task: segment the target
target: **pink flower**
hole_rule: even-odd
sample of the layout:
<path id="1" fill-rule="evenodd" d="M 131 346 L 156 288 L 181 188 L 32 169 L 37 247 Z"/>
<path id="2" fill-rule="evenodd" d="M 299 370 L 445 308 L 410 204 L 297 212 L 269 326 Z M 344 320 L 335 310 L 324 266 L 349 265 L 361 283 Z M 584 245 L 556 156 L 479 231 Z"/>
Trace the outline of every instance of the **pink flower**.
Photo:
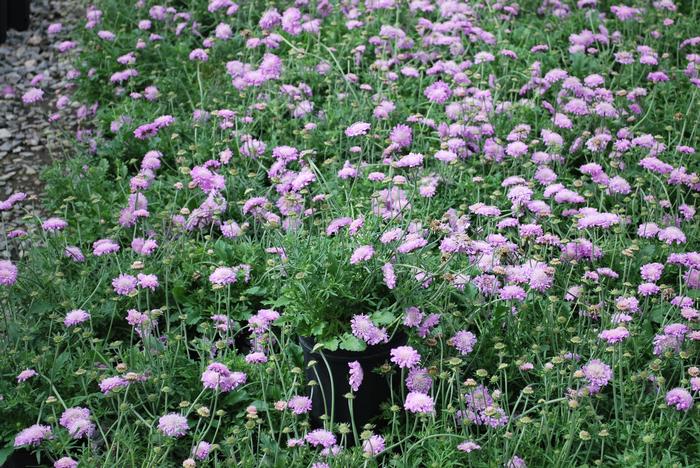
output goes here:
<path id="1" fill-rule="evenodd" d="M 42 100 L 44 96 L 44 91 L 38 88 L 33 87 L 26 91 L 22 96 L 22 100 L 24 104 L 33 104 Z"/>
<path id="2" fill-rule="evenodd" d="M 68 327 L 77 325 L 90 319 L 90 314 L 86 311 L 79 309 L 69 311 L 64 319 L 64 326 Z"/>
<path id="3" fill-rule="evenodd" d="M 362 367 L 358 361 L 353 361 L 348 364 L 349 368 L 349 385 L 353 392 L 358 392 L 359 388 L 362 383 L 364 375 Z"/>
<path id="4" fill-rule="evenodd" d="M 100 389 L 104 394 L 108 394 L 114 390 L 122 387 L 126 387 L 129 383 L 128 381 L 118 376 L 113 377 L 109 377 L 101 381 L 99 385 Z"/>
<path id="5" fill-rule="evenodd" d="M 462 355 L 467 355 L 473 351 L 473 347 L 477 341 L 476 336 L 471 332 L 462 330 L 456 333 L 454 337 L 449 340 L 449 344 L 450 344 L 459 350 Z"/>
<path id="6" fill-rule="evenodd" d="M 52 434 L 51 426 L 35 424 L 21 431 L 15 438 L 14 443 L 14 447 L 19 447 L 27 445 L 33 446 L 37 446 L 44 440 L 51 438 Z"/>
<path id="7" fill-rule="evenodd" d="M 128 295 L 135 291 L 137 286 L 137 279 L 131 275 L 125 274 L 120 274 L 118 277 L 113 279 L 112 284 L 114 291 L 119 295 Z"/>
<path id="8" fill-rule="evenodd" d="M 350 264 L 352 265 L 356 264 L 360 262 L 369 260 L 373 257 L 375 252 L 373 247 L 370 245 L 364 245 L 357 248 L 353 253 L 350 259 Z"/>
<path id="9" fill-rule="evenodd" d="M 362 446 L 364 454 L 371 456 L 375 456 L 381 453 L 385 450 L 385 442 L 384 438 L 380 435 L 371 435 L 368 439 L 364 441 Z"/>
<path id="10" fill-rule="evenodd" d="M 331 432 L 327 430 L 321 429 L 317 429 L 305 435 L 305 439 L 308 443 L 315 447 L 321 446 L 325 448 L 329 448 L 336 445 L 336 439 L 335 435 Z"/>
<path id="11" fill-rule="evenodd" d="M 395 348 L 390 351 L 391 357 L 391 361 L 398 365 L 401 368 L 411 368 L 415 366 L 420 361 L 421 357 L 419 353 L 415 349 L 410 346 L 400 346 Z"/>
<path id="12" fill-rule="evenodd" d="M 666 394 L 665 400 L 667 405 L 674 407 L 679 411 L 688 411 L 693 405 L 693 398 L 691 394 L 686 390 L 682 388 L 678 387 L 671 390 Z"/>
<path id="13" fill-rule="evenodd" d="M 368 132 L 371 126 L 369 123 L 361 122 L 354 123 L 345 130 L 345 135 L 348 137 L 352 137 L 364 135 Z"/>
<path id="14" fill-rule="evenodd" d="M 422 393 L 414 392 L 410 392 L 406 397 L 404 408 L 411 413 L 429 414 L 434 412 L 434 402 L 431 396 Z"/>
<path id="15" fill-rule="evenodd" d="M 181 415 L 176 413 L 170 413 L 159 418 L 158 429 L 160 432 L 167 436 L 174 437 L 183 437 L 188 431 L 188 426 L 187 419 Z"/>
<path id="16" fill-rule="evenodd" d="M 469 453 L 475 450 L 480 450 L 481 446 L 471 441 L 467 441 L 460 443 L 457 447 L 457 449 L 464 452 Z"/>
<path id="17" fill-rule="evenodd" d="M 598 336 L 599 338 L 605 341 L 610 344 L 618 343 L 623 341 L 629 337 L 629 332 L 626 328 L 622 327 L 616 327 L 618 328 L 602 331 Z"/>
<path id="18" fill-rule="evenodd" d="M 7 286 L 11 286 L 16 282 L 18 270 L 16 266 L 12 262 L 8 260 L 0 260 L 0 285 Z"/>
<path id="19" fill-rule="evenodd" d="M 159 286 L 158 277 L 154 274 L 137 274 L 138 286 L 141 288 L 147 288 L 153 291 Z"/>
<path id="20" fill-rule="evenodd" d="M 38 375 L 38 374 L 35 370 L 31 369 L 24 369 L 16 378 L 18 383 L 23 382 L 34 376 Z"/>
<path id="21" fill-rule="evenodd" d="M 424 94 L 429 101 L 434 103 L 441 104 L 445 103 L 452 95 L 452 92 L 448 84 L 440 80 L 433 83 L 424 89 Z"/>
<path id="22" fill-rule="evenodd" d="M 54 468 L 77 468 L 78 466 L 78 462 L 73 459 L 69 457 L 63 457 L 54 462 Z"/>
<path id="23" fill-rule="evenodd" d="M 295 415 L 299 415 L 307 413 L 311 411 L 312 405 L 311 399 L 305 396 L 293 396 L 287 403 L 287 407 L 292 410 Z"/>

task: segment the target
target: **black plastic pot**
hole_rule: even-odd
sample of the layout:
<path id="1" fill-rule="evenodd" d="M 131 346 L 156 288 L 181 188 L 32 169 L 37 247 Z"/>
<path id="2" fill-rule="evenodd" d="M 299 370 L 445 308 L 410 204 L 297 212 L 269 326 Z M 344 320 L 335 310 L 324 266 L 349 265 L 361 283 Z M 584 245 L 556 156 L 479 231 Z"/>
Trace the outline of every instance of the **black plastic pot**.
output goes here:
<path id="1" fill-rule="evenodd" d="M 332 417 L 334 423 L 351 423 L 348 401 L 344 396 L 350 392 L 349 380 L 349 362 L 358 361 L 362 367 L 364 377 L 352 403 L 355 423 L 358 429 L 380 413 L 380 404 L 389 400 L 391 391 L 388 377 L 373 371 L 390 360 L 390 349 L 407 344 L 407 335 L 398 332 L 391 341 L 385 344 L 370 346 L 363 352 L 339 351 L 312 352 L 315 343 L 311 338 L 299 337 L 299 342 L 303 351 L 306 379 L 315 381 L 319 384 L 312 387 L 311 394 L 312 403 L 311 424 L 315 427 L 322 426 L 322 416 Z M 317 363 L 312 366 L 307 365 L 312 361 Z"/>
<path id="2" fill-rule="evenodd" d="M 0 0 L 0 44 L 6 40 L 6 33 L 7 29 L 14 29 L 19 31 L 23 31 L 27 30 L 29 26 L 30 10 L 30 0 Z"/>

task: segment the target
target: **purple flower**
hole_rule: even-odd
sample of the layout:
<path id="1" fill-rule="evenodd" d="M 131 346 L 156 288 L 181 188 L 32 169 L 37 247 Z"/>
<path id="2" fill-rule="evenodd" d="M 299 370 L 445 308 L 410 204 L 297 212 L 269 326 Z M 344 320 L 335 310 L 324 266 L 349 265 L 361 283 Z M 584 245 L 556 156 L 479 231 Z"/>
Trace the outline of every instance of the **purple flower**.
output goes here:
<path id="1" fill-rule="evenodd" d="M 75 262 L 79 263 L 84 262 L 85 258 L 80 248 L 76 246 L 67 246 L 64 251 L 64 255 L 69 258 Z"/>
<path id="2" fill-rule="evenodd" d="M 433 83 L 424 89 L 424 94 L 429 101 L 434 103 L 441 104 L 445 103 L 452 96 L 452 92 L 448 84 L 440 80 Z"/>
<path id="3" fill-rule="evenodd" d="M 33 104 L 42 100 L 44 96 L 44 91 L 38 88 L 33 87 L 27 90 L 22 96 L 22 100 L 24 104 Z"/>
<path id="4" fill-rule="evenodd" d="M 321 429 L 317 429 L 305 435 L 305 439 L 308 443 L 315 447 L 321 446 L 325 448 L 333 447 L 336 443 L 336 439 L 335 435 L 331 432 L 327 430 Z"/>
<path id="5" fill-rule="evenodd" d="M 54 463 L 53 467 L 56 468 L 77 468 L 78 466 L 78 462 L 71 458 L 66 456 L 59 459 L 55 462 Z"/>
<path id="6" fill-rule="evenodd" d="M 471 332 L 462 330 L 456 333 L 454 337 L 449 340 L 449 344 L 450 344 L 459 350 L 462 355 L 467 355 L 473 351 L 473 348 L 477 341 L 476 336 Z"/>
<path id="7" fill-rule="evenodd" d="M 359 388 L 362 383 L 364 375 L 362 367 L 358 361 L 353 361 L 348 364 L 349 368 L 349 383 L 350 387 L 353 392 L 358 392 Z"/>
<path id="8" fill-rule="evenodd" d="M 110 239 L 101 239 L 94 242 L 93 245 L 93 254 L 96 256 L 101 256 L 107 254 L 114 253 L 119 251 L 120 247 L 117 243 Z"/>
<path id="9" fill-rule="evenodd" d="M 129 383 L 128 381 L 118 376 L 113 377 L 108 377 L 101 381 L 99 385 L 100 389 L 104 394 L 108 394 L 114 390 L 122 387 L 126 387 Z"/>
<path id="10" fill-rule="evenodd" d="M 65 229 L 69 224 L 64 220 L 59 218 L 54 217 L 46 220 L 42 223 L 42 229 L 47 232 L 51 232 L 58 231 Z"/>
<path id="11" fill-rule="evenodd" d="M 16 378 L 18 383 L 24 382 L 25 381 L 32 377 L 33 377 L 39 374 L 35 370 L 31 369 L 24 369 Z"/>
<path id="12" fill-rule="evenodd" d="M 73 407 L 65 410 L 62 414 L 60 420 L 60 425 L 66 428 L 74 439 L 79 439 L 85 437 L 90 438 L 94 433 L 96 428 L 95 424 L 90 421 L 90 409 L 79 407 Z"/>
<path id="13" fill-rule="evenodd" d="M 44 440 L 51 438 L 52 433 L 51 426 L 35 424 L 21 431 L 15 438 L 14 443 L 14 447 L 19 447 L 27 445 L 33 446 L 37 446 Z"/>
<path id="14" fill-rule="evenodd" d="M 13 285 L 16 282 L 18 270 L 16 266 L 12 262 L 8 260 L 0 260 L 0 285 L 9 286 Z"/>
<path id="15" fill-rule="evenodd" d="M 593 359 L 582 368 L 583 374 L 589 383 L 588 388 L 591 394 L 597 393 L 605 386 L 609 383 L 613 376 L 612 368 L 598 359 Z"/>
<path id="16" fill-rule="evenodd" d="M 404 408 L 411 413 L 429 414 L 434 412 L 434 402 L 431 396 L 422 393 L 414 392 L 410 392 L 406 397 Z"/>
<path id="17" fill-rule="evenodd" d="M 207 458 L 211 449 L 211 444 L 205 441 L 200 441 L 196 447 L 192 449 L 192 454 L 199 460 L 203 460 Z"/>
<path id="18" fill-rule="evenodd" d="M 352 137 L 364 135 L 368 132 L 371 127 L 369 123 L 361 122 L 356 122 L 349 126 L 345 131 L 345 135 L 348 137 Z"/>
<path id="19" fill-rule="evenodd" d="M 693 397 L 687 390 L 683 388 L 678 387 L 669 391 L 666 395 L 665 400 L 667 405 L 674 407 L 679 411 L 688 411 L 693 405 Z"/>
<path id="20" fill-rule="evenodd" d="M 457 447 L 457 449 L 464 452 L 469 453 L 475 450 L 480 450 L 481 446 L 471 441 L 467 441 L 460 443 Z"/>
<path id="21" fill-rule="evenodd" d="M 376 435 L 372 434 L 368 439 L 364 441 L 362 445 L 363 451 L 366 455 L 371 456 L 375 456 L 381 454 L 385 449 L 385 442 L 384 438 L 380 435 Z"/>
<path id="22" fill-rule="evenodd" d="M 187 419 L 183 416 L 177 413 L 169 413 L 159 418 L 158 426 L 158 430 L 166 436 L 175 437 L 183 437 L 188 431 L 188 426 Z"/>
<path id="23" fill-rule="evenodd" d="M 311 399 L 305 396 L 293 396 L 287 403 L 287 407 L 292 410 L 295 415 L 300 415 L 311 411 L 312 405 Z"/>
<path id="24" fill-rule="evenodd" d="M 412 367 L 409 371 L 406 381 L 406 386 L 410 392 L 414 392 L 428 394 L 432 386 L 433 381 L 427 369 L 419 367 Z"/>
<path id="25" fill-rule="evenodd" d="M 267 356 L 262 352 L 253 352 L 247 355 L 246 355 L 245 359 L 248 364 L 262 364 L 267 362 L 268 360 Z"/>
<path id="26" fill-rule="evenodd" d="M 616 328 L 602 331 L 598 336 L 601 339 L 605 341 L 610 344 L 618 343 L 623 341 L 629 337 L 629 331 L 624 327 L 618 327 Z"/>
<path id="27" fill-rule="evenodd" d="M 128 295 L 135 291 L 137 286 L 137 280 L 134 276 L 126 274 L 120 274 L 118 277 L 113 279 L 112 284 L 114 291 L 119 295 Z"/>
<path id="28" fill-rule="evenodd" d="M 90 319 L 90 314 L 85 311 L 80 309 L 76 309 L 71 311 L 67 313 L 64 319 L 64 326 L 68 327 L 77 325 Z"/>
<path id="29" fill-rule="evenodd" d="M 515 285 L 508 285 L 501 288 L 499 295 L 502 300 L 513 300 L 521 302 L 525 300 L 526 296 L 526 292 L 522 287 Z"/>
<path id="30" fill-rule="evenodd" d="M 358 263 L 362 261 L 366 261 L 371 259 L 375 253 L 374 248 L 370 245 L 364 245 L 357 248 L 353 253 L 350 259 L 350 264 L 353 265 Z"/>
<path id="31" fill-rule="evenodd" d="M 401 368 L 411 368 L 418 364 L 421 358 L 420 354 L 416 350 L 410 346 L 400 346 L 396 348 L 393 348 L 390 352 L 391 357 L 391 361 L 396 364 Z"/>

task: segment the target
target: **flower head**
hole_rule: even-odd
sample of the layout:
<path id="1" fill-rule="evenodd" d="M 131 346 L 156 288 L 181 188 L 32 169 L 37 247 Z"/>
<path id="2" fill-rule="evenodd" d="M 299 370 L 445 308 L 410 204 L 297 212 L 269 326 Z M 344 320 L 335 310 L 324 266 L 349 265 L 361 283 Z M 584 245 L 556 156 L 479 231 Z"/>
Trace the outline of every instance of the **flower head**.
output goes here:
<path id="1" fill-rule="evenodd" d="M 187 419 L 183 416 L 177 413 L 169 413 L 159 418 L 158 426 L 158 430 L 166 436 L 175 437 L 183 437 L 188 431 L 188 426 Z"/>

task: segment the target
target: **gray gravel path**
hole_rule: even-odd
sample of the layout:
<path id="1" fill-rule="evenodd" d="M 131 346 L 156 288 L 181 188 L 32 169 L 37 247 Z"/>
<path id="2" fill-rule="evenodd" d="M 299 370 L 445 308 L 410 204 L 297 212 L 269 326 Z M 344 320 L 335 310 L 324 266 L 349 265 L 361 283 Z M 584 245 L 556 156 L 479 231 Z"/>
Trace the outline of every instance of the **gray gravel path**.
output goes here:
<path id="1" fill-rule="evenodd" d="M 73 133 L 76 125 L 75 108 L 79 105 L 72 103 L 62 113 L 61 119 L 49 123 L 49 115 L 56 111 L 56 100 L 59 95 L 70 95 L 70 85 L 65 79 L 65 74 L 71 67 L 71 56 L 60 55 L 53 47 L 57 39 L 48 35 L 47 28 L 51 23 L 62 23 L 63 29 L 58 40 L 67 40 L 84 9 L 83 1 L 69 0 L 32 0 L 30 26 L 29 30 L 22 32 L 10 30 L 6 42 L 0 45 L 0 201 L 6 199 L 10 194 L 20 191 L 28 194 L 28 200 L 8 212 L 3 213 L 5 220 L 5 228 L 28 228 L 21 218 L 29 213 L 38 213 L 40 209 L 39 199 L 43 189 L 39 173 L 54 160 L 63 157 L 68 147 L 68 135 Z M 41 74 L 44 78 L 35 86 L 44 90 L 43 102 L 32 105 L 23 104 L 22 95 Z"/>

